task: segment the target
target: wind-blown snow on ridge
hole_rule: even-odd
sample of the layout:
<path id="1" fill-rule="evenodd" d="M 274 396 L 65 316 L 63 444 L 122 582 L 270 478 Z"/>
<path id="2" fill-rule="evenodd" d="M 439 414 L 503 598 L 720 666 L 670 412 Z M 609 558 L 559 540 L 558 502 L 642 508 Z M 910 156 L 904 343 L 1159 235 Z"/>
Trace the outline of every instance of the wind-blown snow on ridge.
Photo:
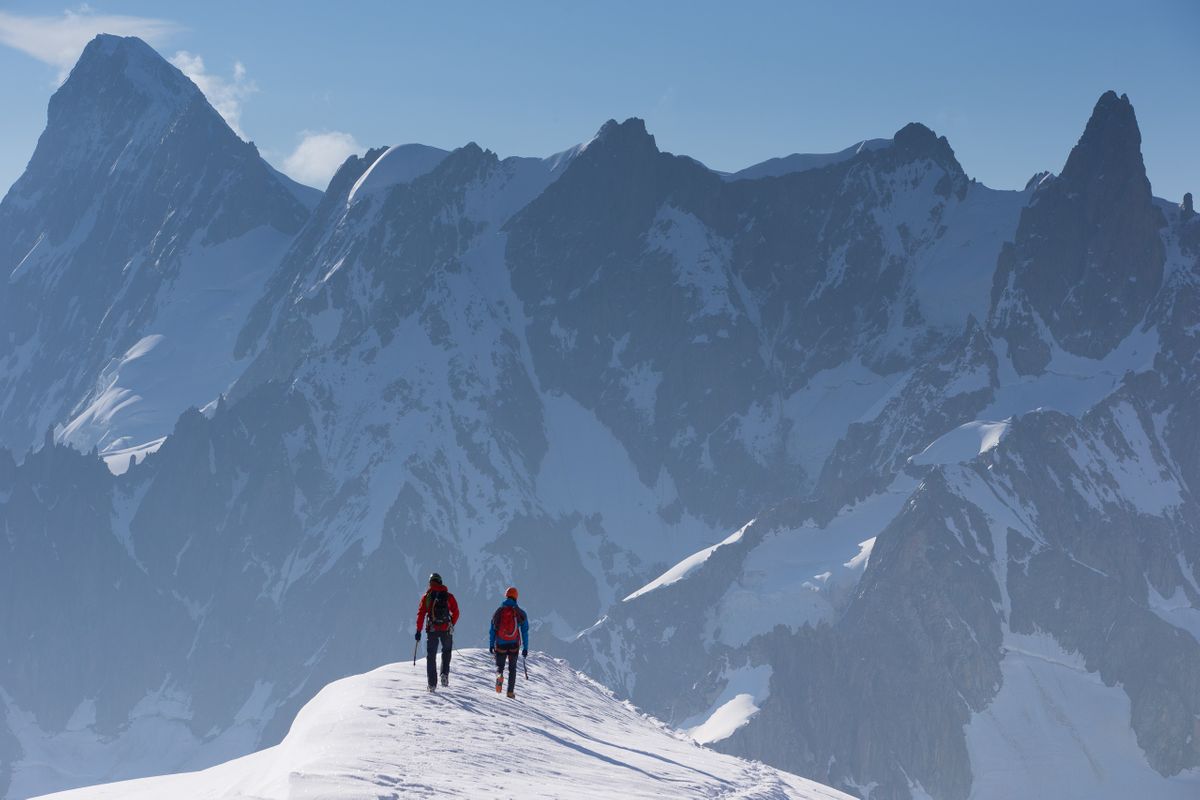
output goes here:
<path id="1" fill-rule="evenodd" d="M 279 745 L 206 770 L 105 785 L 45 796 L 43 800 L 137 800 L 276 799 L 436 796 L 444 797 L 639 798 L 743 798 L 747 800 L 843 800 L 848 795 L 764 765 L 707 750 L 629 705 L 561 660 L 533 655 L 529 680 L 519 679 L 515 702 L 493 692 L 494 661 L 486 651 L 472 649 L 455 652 L 450 687 L 429 695 L 425 690 L 425 664 L 398 663 L 330 684 L 300 711 L 287 737 Z"/>
<path id="2" fill-rule="evenodd" d="M 390 147 L 376 159 L 355 183 L 346 199 L 347 204 L 352 203 L 359 194 L 386 190 L 393 186 L 408 183 L 433 169 L 448 155 L 447 151 L 419 144 L 407 144 Z"/>

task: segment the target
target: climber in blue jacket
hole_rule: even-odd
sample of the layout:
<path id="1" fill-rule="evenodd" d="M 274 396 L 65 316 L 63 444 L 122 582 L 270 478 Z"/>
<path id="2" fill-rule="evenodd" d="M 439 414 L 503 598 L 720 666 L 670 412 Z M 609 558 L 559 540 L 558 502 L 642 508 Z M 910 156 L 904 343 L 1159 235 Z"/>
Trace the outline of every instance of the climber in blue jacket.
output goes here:
<path id="1" fill-rule="evenodd" d="M 495 655 L 497 670 L 496 682 L 495 686 L 497 693 L 502 692 L 505 663 L 508 662 L 508 686 L 507 697 L 515 698 L 515 690 L 517 654 L 519 649 L 523 658 L 528 655 L 528 616 L 517 604 L 518 590 L 514 587 L 509 587 L 506 591 L 506 598 L 493 615 L 489 635 L 489 652 Z"/>

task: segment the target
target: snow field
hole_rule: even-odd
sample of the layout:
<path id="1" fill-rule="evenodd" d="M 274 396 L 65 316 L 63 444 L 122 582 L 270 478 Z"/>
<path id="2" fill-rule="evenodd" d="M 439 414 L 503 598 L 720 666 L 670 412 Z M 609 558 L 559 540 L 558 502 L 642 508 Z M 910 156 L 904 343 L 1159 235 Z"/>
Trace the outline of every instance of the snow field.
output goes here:
<path id="1" fill-rule="evenodd" d="M 985 710 L 973 716 L 966 728 L 967 744 L 975 780 L 970 798 L 1022 797 L 1031 800 L 1064 800 L 1103 797 L 1153 797 L 1159 800 L 1192 800 L 1200 795 L 1200 769 L 1192 769 L 1166 779 L 1151 768 L 1129 725 L 1130 701 L 1120 686 L 1106 686 L 1098 674 L 1087 670 L 1081 656 L 1066 651 L 1047 634 L 1025 635 L 1006 632 L 1002 689 Z"/>
<path id="2" fill-rule="evenodd" d="M 156 449 L 171 432 L 180 414 L 190 406 L 204 406 L 230 387 L 249 361 L 233 357 L 236 336 L 252 304 L 261 294 L 266 281 L 277 267 L 291 238 L 265 226 L 237 238 L 211 247 L 196 246 L 185 255 L 172 280 L 166 282 L 157 295 L 154 315 L 139 326 L 140 338 L 131 346 L 113 357 L 97 377 L 92 390 L 79 401 L 69 420 L 55 427 L 56 438 L 85 451 L 96 445 L 113 473 L 120 474 L 128 468 L 130 455 L 140 460 Z"/>

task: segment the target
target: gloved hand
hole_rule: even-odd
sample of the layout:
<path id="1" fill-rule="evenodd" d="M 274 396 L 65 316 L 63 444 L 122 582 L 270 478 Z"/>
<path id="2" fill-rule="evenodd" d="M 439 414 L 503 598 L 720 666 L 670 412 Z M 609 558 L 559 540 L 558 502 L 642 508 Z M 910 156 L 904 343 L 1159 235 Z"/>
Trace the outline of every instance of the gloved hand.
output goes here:
<path id="1" fill-rule="evenodd" d="M 523 649 L 522 652 L 522 658 L 527 657 L 528 653 L 528 651 L 527 649 Z"/>
<path id="2" fill-rule="evenodd" d="M 415 641 L 419 642 L 421 639 L 421 633 L 422 632 L 418 631 L 415 634 Z"/>
<path id="3" fill-rule="evenodd" d="M 489 654 L 494 654 L 494 646 L 492 646 L 490 645 L 488 649 Z"/>

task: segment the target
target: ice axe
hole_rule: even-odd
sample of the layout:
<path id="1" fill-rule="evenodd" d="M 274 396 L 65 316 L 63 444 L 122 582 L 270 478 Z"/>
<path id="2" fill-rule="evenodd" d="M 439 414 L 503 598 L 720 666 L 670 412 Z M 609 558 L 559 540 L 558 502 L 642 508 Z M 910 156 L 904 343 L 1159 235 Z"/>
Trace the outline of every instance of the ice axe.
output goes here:
<path id="1" fill-rule="evenodd" d="M 417 653 L 419 641 L 414 642 L 413 662 L 413 666 L 416 666 Z"/>
<path id="2" fill-rule="evenodd" d="M 527 682 L 529 678 L 527 666 L 527 657 L 522 655 L 522 663 L 524 671 L 524 676 Z"/>

